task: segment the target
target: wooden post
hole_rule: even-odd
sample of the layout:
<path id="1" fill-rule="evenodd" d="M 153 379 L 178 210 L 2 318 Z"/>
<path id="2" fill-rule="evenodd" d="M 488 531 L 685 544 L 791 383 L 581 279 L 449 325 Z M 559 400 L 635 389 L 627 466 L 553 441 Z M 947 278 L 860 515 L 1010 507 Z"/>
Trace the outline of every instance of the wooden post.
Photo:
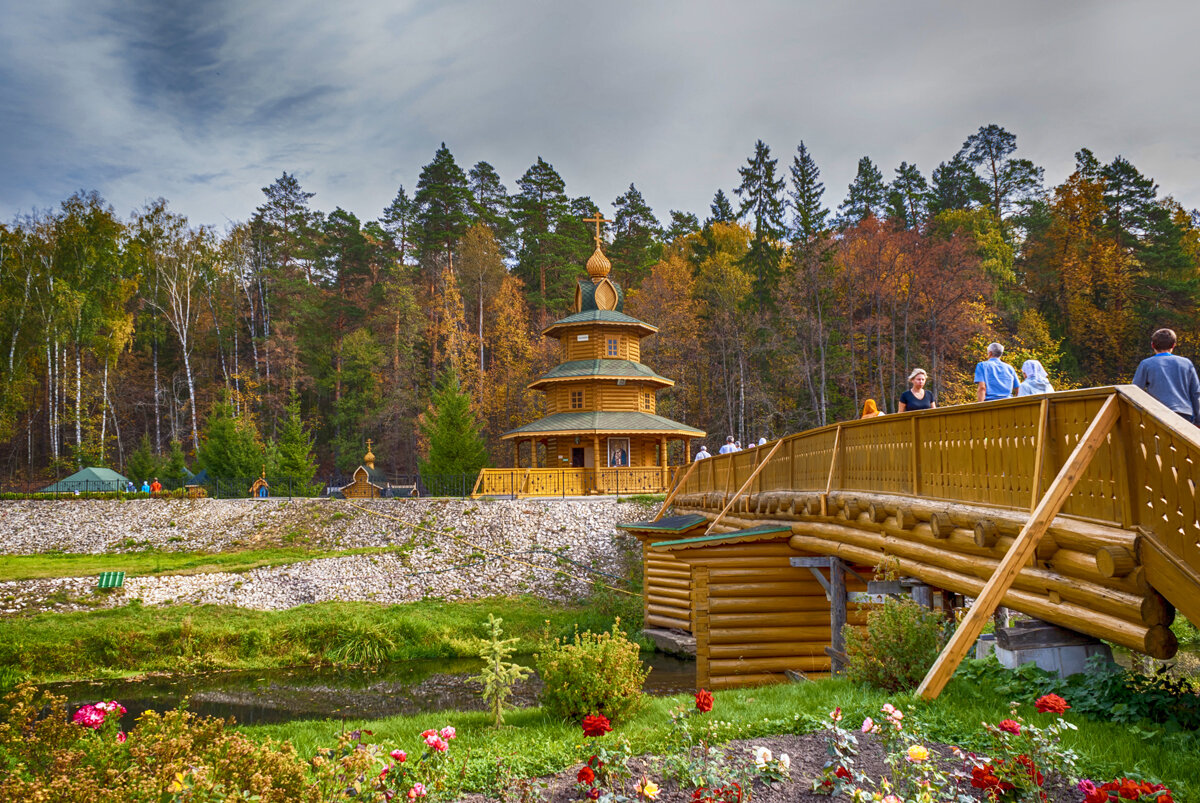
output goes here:
<path id="1" fill-rule="evenodd" d="M 911 446 L 910 465 L 912 478 L 911 483 L 912 495 L 917 497 L 921 496 L 919 475 L 920 467 L 919 459 L 920 455 L 919 441 L 918 422 L 919 416 L 911 416 Z"/>
<path id="2" fill-rule="evenodd" d="M 665 491 L 667 487 L 668 468 L 667 453 L 667 440 L 666 436 L 662 436 L 660 440 L 661 452 L 661 481 L 660 485 Z"/>
<path id="3" fill-rule="evenodd" d="M 835 439 L 831 454 L 831 459 L 826 488 L 824 494 L 821 495 L 821 516 L 828 516 L 827 497 L 831 490 L 837 459 L 840 440 L 840 435 L 842 428 L 839 423 L 835 432 Z"/>
<path id="4" fill-rule="evenodd" d="M 514 459 L 513 468 L 519 468 L 519 447 L 520 443 L 519 439 L 513 439 L 514 453 Z"/>
<path id="5" fill-rule="evenodd" d="M 682 473 L 680 478 L 673 487 L 652 521 L 656 521 L 660 520 L 680 489 L 684 486 L 690 475 L 700 461 L 693 460 L 686 471 Z"/>
<path id="6" fill-rule="evenodd" d="M 831 611 L 830 617 L 831 631 L 831 647 L 838 656 L 845 654 L 844 628 L 847 616 L 847 597 L 843 562 L 835 557 L 830 559 L 830 583 Z M 840 674 L 845 668 L 840 657 L 831 656 L 831 669 L 833 674 Z"/>
<path id="7" fill-rule="evenodd" d="M 1032 489 L 1032 496 L 1030 504 L 1031 511 L 1035 509 L 1040 497 L 1041 483 L 1041 475 L 1043 468 L 1046 450 L 1046 438 L 1048 422 L 1049 399 L 1043 396 L 1039 406 L 1039 417 L 1036 444 L 1035 461 L 1031 485 Z"/>
<path id="8" fill-rule="evenodd" d="M 989 618 L 1011 586 L 1022 567 L 1035 552 L 1038 543 L 1080 479 L 1117 420 L 1119 409 L 1116 394 L 1108 397 L 1015 540 L 917 690 L 918 695 L 927 700 L 936 699 L 975 642 Z"/>
<path id="9" fill-rule="evenodd" d="M 782 440 L 777 440 L 765 459 L 760 460 L 750 476 L 744 482 L 737 492 L 726 504 L 718 516 L 709 525 L 705 531 L 704 535 L 710 534 L 711 532 L 737 500 L 750 486 L 761 470 L 767 464 L 783 442 Z M 732 477 L 732 453 L 730 456 L 731 474 Z"/>
<path id="10" fill-rule="evenodd" d="M 600 482 L 601 475 L 600 470 L 602 466 L 600 447 L 600 440 L 598 435 L 593 435 L 593 493 L 601 493 Z"/>
<path id="11" fill-rule="evenodd" d="M 696 640 L 696 681 L 698 689 L 707 687 L 711 683 L 709 650 L 710 646 L 710 630 L 708 588 L 709 571 L 707 567 L 698 566 L 692 569 L 691 577 L 692 587 L 690 592 L 691 602 L 693 635 Z"/>

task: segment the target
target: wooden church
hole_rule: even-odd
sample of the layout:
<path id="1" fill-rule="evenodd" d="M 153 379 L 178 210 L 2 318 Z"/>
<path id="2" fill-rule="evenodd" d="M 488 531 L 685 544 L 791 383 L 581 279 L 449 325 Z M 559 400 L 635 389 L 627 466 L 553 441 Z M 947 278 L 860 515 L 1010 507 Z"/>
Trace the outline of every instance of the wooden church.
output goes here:
<path id="1" fill-rule="evenodd" d="M 513 442 L 514 470 L 485 469 L 476 486 L 476 493 L 511 493 L 533 495 L 660 492 L 669 482 L 668 444 L 675 439 L 683 442 L 684 463 L 688 460 L 690 439 L 705 437 L 703 431 L 656 414 L 656 393 L 675 384 L 640 361 L 642 340 L 656 333 L 658 328 L 624 313 L 624 290 L 609 277 L 611 263 L 601 250 L 600 223 L 608 222 L 599 215 L 586 221 L 596 225 L 596 248 L 586 265 L 589 278 L 578 280 L 572 314 L 545 327 L 542 334 L 560 341 L 560 363 L 528 386 L 546 393 L 547 416 L 503 434 L 503 439 Z"/>

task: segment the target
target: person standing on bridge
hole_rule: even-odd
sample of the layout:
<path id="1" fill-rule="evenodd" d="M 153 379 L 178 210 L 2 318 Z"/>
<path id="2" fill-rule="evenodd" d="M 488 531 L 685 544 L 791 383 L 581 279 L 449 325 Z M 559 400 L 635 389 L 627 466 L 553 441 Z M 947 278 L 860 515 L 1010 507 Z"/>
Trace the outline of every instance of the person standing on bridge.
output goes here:
<path id="1" fill-rule="evenodd" d="M 726 443 L 719 449 L 719 454 L 726 454 L 738 451 L 735 441 L 734 436 L 727 436 Z"/>
<path id="2" fill-rule="evenodd" d="M 1164 328 L 1154 332 L 1150 342 L 1156 354 L 1141 361 L 1131 382 L 1145 391 L 1191 423 L 1200 423 L 1200 380 L 1197 376 L 1197 370 L 1190 359 L 1172 354 L 1177 342 L 1177 336 L 1173 330 Z"/>
<path id="3" fill-rule="evenodd" d="M 694 457 L 694 461 L 699 461 L 711 457 L 711 454 L 707 451 L 706 446 L 702 444 L 699 450 Z"/>
<path id="4" fill-rule="evenodd" d="M 864 404 L 863 410 L 860 418 L 864 419 L 877 417 L 883 414 L 878 409 L 875 399 L 867 399 Z"/>
<path id="5" fill-rule="evenodd" d="M 901 395 L 898 405 L 898 412 L 921 410 L 936 408 L 932 393 L 924 389 L 928 378 L 926 372 L 923 368 L 916 368 L 909 374 L 910 389 Z"/>
<path id="6" fill-rule="evenodd" d="M 1019 385 L 1018 396 L 1034 395 L 1055 392 L 1049 381 L 1047 372 L 1043 365 L 1037 359 L 1031 359 L 1024 362 L 1021 369 L 1027 379 Z"/>
<path id="7" fill-rule="evenodd" d="M 974 377 L 977 387 L 977 402 L 993 401 L 1012 397 L 1019 388 L 1019 380 L 1015 370 L 1009 365 L 1001 360 L 1004 348 L 999 342 L 992 342 L 987 349 L 988 359 L 977 364 Z"/>

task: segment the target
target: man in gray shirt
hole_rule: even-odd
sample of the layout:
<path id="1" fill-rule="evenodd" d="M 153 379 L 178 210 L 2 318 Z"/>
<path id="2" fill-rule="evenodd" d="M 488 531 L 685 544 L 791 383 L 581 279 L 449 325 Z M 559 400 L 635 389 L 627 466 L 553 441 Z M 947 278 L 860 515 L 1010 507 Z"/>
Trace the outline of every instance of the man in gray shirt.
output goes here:
<path id="1" fill-rule="evenodd" d="M 1193 423 L 1200 423 L 1200 381 L 1192 360 L 1172 354 L 1177 342 L 1175 331 L 1163 328 L 1154 332 L 1151 341 L 1155 354 L 1140 363 L 1131 383 L 1145 390 L 1176 413 Z"/>

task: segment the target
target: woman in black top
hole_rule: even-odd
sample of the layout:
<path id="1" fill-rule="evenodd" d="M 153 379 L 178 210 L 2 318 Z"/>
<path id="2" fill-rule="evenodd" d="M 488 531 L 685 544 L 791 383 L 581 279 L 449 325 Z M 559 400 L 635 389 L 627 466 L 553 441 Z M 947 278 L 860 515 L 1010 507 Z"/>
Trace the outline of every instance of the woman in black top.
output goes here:
<path id="1" fill-rule="evenodd" d="M 924 369 L 916 368 L 909 374 L 910 389 L 901 395 L 898 405 L 898 412 L 929 409 L 937 407 L 931 392 L 925 390 L 927 375 Z"/>

